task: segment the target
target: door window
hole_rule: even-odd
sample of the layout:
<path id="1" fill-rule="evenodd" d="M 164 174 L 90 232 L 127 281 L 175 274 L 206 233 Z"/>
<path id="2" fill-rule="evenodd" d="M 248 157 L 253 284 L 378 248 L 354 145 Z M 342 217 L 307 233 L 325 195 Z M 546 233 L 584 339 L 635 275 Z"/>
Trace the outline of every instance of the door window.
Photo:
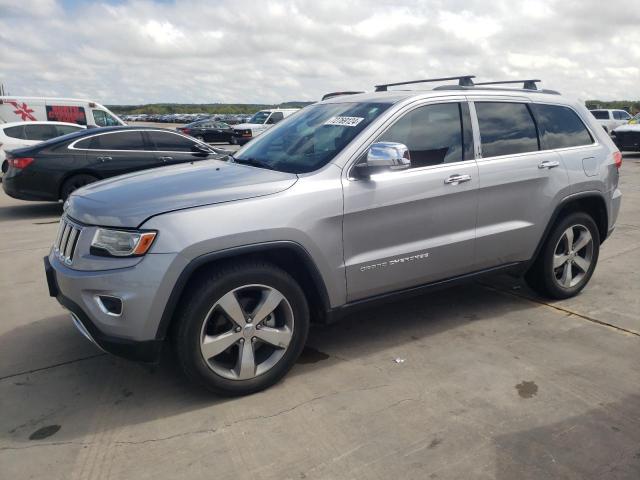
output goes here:
<path id="1" fill-rule="evenodd" d="M 66 125 L 56 125 L 57 133 L 58 131 L 58 136 L 60 136 L 75 132 L 79 130 L 82 130 L 82 128 L 74 126 Z"/>
<path id="2" fill-rule="evenodd" d="M 609 117 L 609 112 L 605 110 L 592 110 L 591 112 L 593 116 L 597 119 L 602 120 L 607 120 L 611 117 Z"/>
<path id="3" fill-rule="evenodd" d="M 536 126 L 527 105 L 522 103 L 490 102 L 476 102 L 475 104 L 479 125 L 483 158 L 529 152 L 540 150 Z"/>
<path id="4" fill-rule="evenodd" d="M 25 127 L 26 140 L 44 141 L 59 136 L 55 125 L 47 124 L 26 124 Z"/>
<path id="5" fill-rule="evenodd" d="M 467 112 L 467 120 L 463 121 L 460 103 L 445 103 L 443 104 L 429 105 L 417 108 L 404 115 L 381 136 L 377 141 L 397 142 L 406 145 L 410 152 L 411 164 L 412 168 L 455 162 L 473 158 L 472 149 L 472 134 Z M 465 144 L 469 148 L 464 148 Z"/>
<path id="6" fill-rule="evenodd" d="M 156 151 L 165 151 L 188 152 L 192 152 L 191 148 L 196 143 L 182 136 L 170 132 L 152 131 L 147 132 L 150 138 L 151 143 L 155 148 Z"/>
<path id="7" fill-rule="evenodd" d="M 550 149 L 563 148 L 593 144 L 593 139 L 582 121 L 574 111 L 567 107 L 555 105 L 532 104 L 532 108 L 539 126 L 541 135 L 541 141 L 543 148 Z"/>
<path id="8" fill-rule="evenodd" d="M 82 149 L 109 150 L 121 150 L 140 151 L 145 150 L 145 146 L 144 139 L 141 131 L 124 131 L 94 136 L 77 143 L 75 148 Z"/>
<path id="9" fill-rule="evenodd" d="M 26 138 L 24 127 L 24 125 L 18 125 L 20 126 L 16 126 L 5 128 L 4 130 L 4 134 L 9 137 L 19 139 L 25 140 Z"/>
<path id="10" fill-rule="evenodd" d="M 117 119 L 112 116 L 106 112 L 101 110 L 92 110 L 93 117 L 96 125 L 101 127 L 114 126 L 119 126 L 120 124 Z"/>
<path id="11" fill-rule="evenodd" d="M 273 112 L 266 122 L 266 124 L 275 124 L 282 120 L 284 116 L 282 112 Z"/>
<path id="12" fill-rule="evenodd" d="M 614 119 L 619 120 L 627 120 L 631 118 L 631 116 L 625 111 L 614 111 L 613 113 Z"/>

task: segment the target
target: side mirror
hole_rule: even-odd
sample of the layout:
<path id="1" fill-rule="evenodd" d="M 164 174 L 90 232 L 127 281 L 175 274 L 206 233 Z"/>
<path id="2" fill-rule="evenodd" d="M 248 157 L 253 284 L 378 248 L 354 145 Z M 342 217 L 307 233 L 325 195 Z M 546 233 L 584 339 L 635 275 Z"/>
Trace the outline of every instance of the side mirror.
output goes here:
<path id="1" fill-rule="evenodd" d="M 210 154 L 215 153 L 213 150 L 202 144 L 198 143 L 194 143 L 191 148 L 191 152 L 192 151 L 194 155 L 201 156 L 207 156 Z"/>
<path id="2" fill-rule="evenodd" d="M 407 146 L 401 143 L 391 142 L 376 142 L 370 146 L 366 156 L 366 160 L 357 164 L 356 169 L 357 176 L 363 178 L 367 178 L 376 173 L 380 173 L 388 171 L 398 171 L 410 168 L 411 164 L 409 150 Z"/>

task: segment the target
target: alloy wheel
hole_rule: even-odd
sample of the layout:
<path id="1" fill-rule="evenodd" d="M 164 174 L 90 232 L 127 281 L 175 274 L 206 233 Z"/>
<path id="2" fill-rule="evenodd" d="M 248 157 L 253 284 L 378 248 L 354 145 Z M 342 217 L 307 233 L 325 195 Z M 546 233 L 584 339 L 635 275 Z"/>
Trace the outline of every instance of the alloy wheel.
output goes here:
<path id="1" fill-rule="evenodd" d="M 209 368 L 222 377 L 234 380 L 247 380 L 263 374 L 273 368 L 284 355 L 291 341 L 294 327 L 294 316 L 291 306 L 283 294 L 274 288 L 264 285 L 244 285 L 228 292 L 215 302 L 203 321 L 200 337 L 200 349 L 202 356 Z"/>
<path id="2" fill-rule="evenodd" d="M 568 227 L 563 233 L 557 243 L 554 251 L 553 260 L 553 265 L 554 279 L 559 286 L 566 289 L 574 287 L 582 282 L 590 268 L 593 260 L 594 246 L 592 235 L 587 227 L 580 224 Z"/>

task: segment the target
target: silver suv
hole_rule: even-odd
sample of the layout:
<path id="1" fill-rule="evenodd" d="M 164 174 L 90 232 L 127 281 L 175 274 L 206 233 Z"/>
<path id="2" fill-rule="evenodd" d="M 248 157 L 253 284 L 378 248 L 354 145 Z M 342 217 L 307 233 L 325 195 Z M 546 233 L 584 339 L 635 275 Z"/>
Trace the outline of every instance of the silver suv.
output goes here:
<path id="1" fill-rule="evenodd" d="M 310 322 L 331 322 L 358 306 L 501 270 L 520 272 L 540 295 L 558 299 L 574 296 L 586 286 L 595 268 L 601 244 L 613 230 L 622 197 L 618 187 L 621 154 L 585 106 L 529 82 L 522 88 L 474 85 L 470 77 L 455 77 L 460 83 L 424 91 L 388 91 L 389 85 L 379 85 L 374 93 L 337 96 L 302 109 L 228 157 L 136 173 L 96 183 L 76 191 L 66 203 L 57 240 L 45 262 L 50 294 L 69 310 L 78 329 L 104 350 L 132 359 L 155 362 L 166 339 L 172 342 L 184 373 L 204 387 L 223 394 L 249 394 L 274 384 L 292 367 L 303 348 Z"/>

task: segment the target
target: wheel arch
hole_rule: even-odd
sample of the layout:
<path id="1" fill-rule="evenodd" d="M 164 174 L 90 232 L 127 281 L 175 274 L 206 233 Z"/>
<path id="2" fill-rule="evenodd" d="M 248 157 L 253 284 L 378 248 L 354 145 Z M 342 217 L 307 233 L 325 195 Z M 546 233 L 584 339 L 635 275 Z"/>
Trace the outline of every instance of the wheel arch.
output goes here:
<path id="1" fill-rule="evenodd" d="M 309 252 L 300 244 L 290 241 L 277 241 L 236 247 L 209 253 L 197 257 L 187 264 L 179 276 L 173 287 L 166 304 L 156 334 L 156 339 L 162 340 L 166 337 L 172 325 L 174 315 L 190 283 L 196 281 L 198 277 L 221 263 L 250 258 L 266 260 L 278 266 L 294 277 L 301 287 L 309 304 L 312 321 L 323 323 L 330 308 L 329 296 L 323 279 Z"/>
<path id="2" fill-rule="evenodd" d="M 597 225 L 601 244 L 607 238 L 608 230 L 608 213 L 605 199 L 601 192 L 593 192 L 587 192 L 571 195 L 558 204 L 548 222 L 544 232 L 529 263 L 530 266 L 538 256 L 552 230 L 557 221 L 567 214 L 575 212 L 584 212 L 590 215 Z"/>
<path id="3" fill-rule="evenodd" d="M 82 168 L 77 170 L 73 170 L 65 173 L 63 177 L 60 180 L 58 186 L 58 198 L 61 199 L 62 197 L 62 190 L 64 186 L 65 182 L 66 182 L 71 178 L 75 176 L 82 175 L 89 175 L 99 180 L 103 180 L 103 177 L 92 170 L 87 168 Z"/>

